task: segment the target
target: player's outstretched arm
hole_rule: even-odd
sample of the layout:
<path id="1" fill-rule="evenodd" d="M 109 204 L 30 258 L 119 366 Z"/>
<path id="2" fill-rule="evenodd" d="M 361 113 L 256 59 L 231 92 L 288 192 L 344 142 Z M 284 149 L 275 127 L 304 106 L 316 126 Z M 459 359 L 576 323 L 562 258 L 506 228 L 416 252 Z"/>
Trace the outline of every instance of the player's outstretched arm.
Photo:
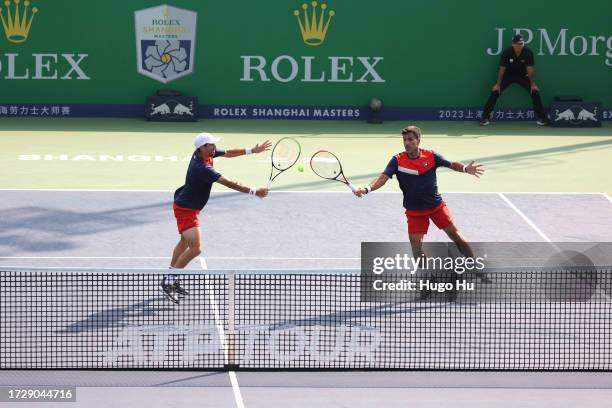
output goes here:
<path id="1" fill-rule="evenodd" d="M 251 154 L 257 154 L 269 150 L 272 144 L 269 140 L 264 141 L 266 142 L 256 144 L 253 148 L 227 149 L 225 153 L 224 157 L 228 158 Z"/>
<path id="2" fill-rule="evenodd" d="M 227 179 L 222 176 L 216 181 L 219 183 L 231 189 L 247 194 L 258 197 L 263 198 L 267 196 L 269 190 L 266 188 L 252 188 L 245 186 L 233 181 Z"/>
<path id="3" fill-rule="evenodd" d="M 453 170 L 459 172 L 464 172 L 476 176 L 478 179 L 485 171 L 483 164 L 476 164 L 475 161 L 471 161 L 468 165 L 464 165 L 463 163 L 459 162 L 452 162 L 450 168 Z"/>
<path id="4" fill-rule="evenodd" d="M 388 176 L 384 174 L 380 174 L 377 178 L 372 181 L 368 186 L 358 188 L 356 192 L 354 193 L 359 197 L 360 197 L 370 192 L 378 189 L 382 187 L 389 180 Z"/>

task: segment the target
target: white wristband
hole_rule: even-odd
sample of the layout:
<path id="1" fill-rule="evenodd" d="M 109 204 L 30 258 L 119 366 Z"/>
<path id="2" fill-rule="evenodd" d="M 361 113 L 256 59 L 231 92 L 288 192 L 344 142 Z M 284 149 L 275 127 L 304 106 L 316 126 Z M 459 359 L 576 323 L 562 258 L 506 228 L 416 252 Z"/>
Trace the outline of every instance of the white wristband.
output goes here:
<path id="1" fill-rule="evenodd" d="M 465 165 L 464 165 L 463 166 L 462 172 L 467 173 L 466 168 L 467 170 L 467 166 Z"/>
<path id="2" fill-rule="evenodd" d="M 247 148 L 246 150 L 245 148 L 245 155 L 250 155 L 252 154 L 252 150 Z"/>
<path id="3" fill-rule="evenodd" d="M 366 194 L 370 193 L 372 190 L 370 186 L 366 186 L 365 188 L 366 190 Z"/>
<path id="4" fill-rule="evenodd" d="M 256 189 L 254 188 L 249 188 L 249 190 L 248 194 L 253 196 L 256 195 Z"/>

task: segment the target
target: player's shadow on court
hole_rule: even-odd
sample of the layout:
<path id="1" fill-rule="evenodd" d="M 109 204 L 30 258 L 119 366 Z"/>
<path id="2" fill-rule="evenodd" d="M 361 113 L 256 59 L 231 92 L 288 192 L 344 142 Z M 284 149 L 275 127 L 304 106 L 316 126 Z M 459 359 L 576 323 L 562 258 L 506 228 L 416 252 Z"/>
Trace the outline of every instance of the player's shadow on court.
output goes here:
<path id="1" fill-rule="evenodd" d="M 410 303 L 419 302 L 415 300 L 410 302 L 380 305 L 375 307 L 364 308 L 322 315 L 316 315 L 311 318 L 297 319 L 288 319 L 270 326 L 270 330 L 280 330 L 286 327 L 297 326 L 336 326 L 341 323 L 348 324 L 358 324 L 363 319 L 370 319 L 383 318 L 387 316 L 404 315 L 408 317 L 412 313 L 416 313 L 420 311 L 428 311 L 439 308 L 449 308 L 449 302 L 431 302 L 424 306 L 409 306 Z M 368 320 L 371 322 L 376 320 Z"/>
<path id="2" fill-rule="evenodd" d="M 110 328 L 125 327 L 127 321 L 131 324 L 147 324 L 148 319 L 153 324 L 159 324 L 159 318 L 164 312 L 168 313 L 174 310 L 171 306 L 165 307 L 155 306 L 166 300 L 162 295 L 130 306 L 103 310 L 99 312 L 89 315 L 86 320 L 79 321 L 68 326 L 61 332 L 77 333 L 91 331 L 96 331 L 101 329 Z"/>
<path id="3" fill-rule="evenodd" d="M 3 210 L 3 215 L 0 221 L 0 249 L 6 248 L 8 253 L 13 253 L 15 249 L 26 252 L 51 252 L 77 248 L 85 245 L 79 242 L 85 236 L 93 236 L 100 233 L 111 232 L 156 222 L 160 219 L 172 217 L 170 203 L 163 202 L 129 207 L 124 207 L 98 211 L 81 211 L 61 209 L 54 209 L 37 206 L 20 207 Z"/>
<path id="4" fill-rule="evenodd" d="M 506 163 L 513 160 L 520 160 L 530 158 L 546 158 L 560 154 L 564 154 L 570 152 L 575 153 L 587 150 L 605 149 L 612 145 L 612 140 L 603 140 L 599 141 L 573 144 L 571 145 L 554 147 L 550 148 L 533 150 L 499 155 L 480 157 L 476 158 L 480 162 L 486 163 L 501 162 Z M 536 165 L 531 167 L 538 167 Z"/>

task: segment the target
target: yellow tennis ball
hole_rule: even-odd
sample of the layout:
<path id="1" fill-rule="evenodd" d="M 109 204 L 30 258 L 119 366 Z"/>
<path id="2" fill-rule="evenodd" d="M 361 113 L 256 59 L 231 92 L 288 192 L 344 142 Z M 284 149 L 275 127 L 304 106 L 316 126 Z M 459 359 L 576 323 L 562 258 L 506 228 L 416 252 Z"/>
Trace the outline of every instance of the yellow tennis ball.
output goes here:
<path id="1" fill-rule="evenodd" d="M 305 167 L 304 166 L 303 164 L 299 164 L 297 168 L 298 171 L 300 172 L 304 172 Z"/>

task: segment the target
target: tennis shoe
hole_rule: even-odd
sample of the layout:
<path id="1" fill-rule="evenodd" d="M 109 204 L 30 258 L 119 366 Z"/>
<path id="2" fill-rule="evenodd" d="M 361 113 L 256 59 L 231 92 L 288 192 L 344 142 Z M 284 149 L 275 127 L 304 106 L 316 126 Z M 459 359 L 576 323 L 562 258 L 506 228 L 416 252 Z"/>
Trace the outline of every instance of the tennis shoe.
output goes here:
<path id="1" fill-rule="evenodd" d="M 476 272 L 476 277 L 478 277 L 483 284 L 491 284 L 492 282 L 487 273 L 483 272 Z"/>
<path id="2" fill-rule="evenodd" d="M 431 290 L 427 289 L 422 289 L 424 290 L 420 290 L 419 294 L 418 301 L 425 301 L 429 299 L 432 295 L 433 293 Z"/>
<path id="3" fill-rule="evenodd" d="M 161 282 L 160 285 L 162 292 L 166 298 L 176 304 L 179 304 L 179 300 L 175 289 L 174 284 L 170 284 L 166 283 L 166 277 L 164 277 Z"/>
<path id="4" fill-rule="evenodd" d="M 172 286 L 173 290 L 179 295 L 181 296 L 185 296 L 189 295 L 189 292 L 182 287 L 179 280 L 177 279 Z"/>

